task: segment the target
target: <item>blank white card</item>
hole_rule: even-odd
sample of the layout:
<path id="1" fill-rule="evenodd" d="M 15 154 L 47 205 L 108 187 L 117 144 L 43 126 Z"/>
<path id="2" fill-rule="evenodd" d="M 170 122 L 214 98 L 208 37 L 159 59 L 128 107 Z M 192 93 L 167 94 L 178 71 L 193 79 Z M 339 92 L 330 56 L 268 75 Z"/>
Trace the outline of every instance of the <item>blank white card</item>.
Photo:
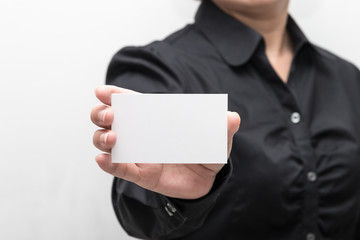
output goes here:
<path id="1" fill-rule="evenodd" d="M 114 112 L 114 120 L 112 125 L 112 129 L 116 134 L 117 138 L 116 143 L 112 150 L 112 163 L 227 163 L 227 94 L 112 94 L 112 108 Z"/>

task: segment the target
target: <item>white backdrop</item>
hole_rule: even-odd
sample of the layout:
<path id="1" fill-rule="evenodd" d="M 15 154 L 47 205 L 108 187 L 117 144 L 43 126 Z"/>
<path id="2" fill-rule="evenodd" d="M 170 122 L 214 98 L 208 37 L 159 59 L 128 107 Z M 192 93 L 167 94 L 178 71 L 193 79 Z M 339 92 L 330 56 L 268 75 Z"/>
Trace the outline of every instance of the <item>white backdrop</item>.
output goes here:
<path id="1" fill-rule="evenodd" d="M 38 0 L 0 0 L 0 81 L 1 131 L 0 146 L 1 150 L 0 171 L 0 239 L 34 239 L 39 240 L 56 239 L 132 239 L 125 234 L 117 222 L 111 206 L 110 193 L 112 178 L 101 171 L 93 159 L 98 152 L 92 145 L 92 133 L 96 129 L 89 120 L 90 109 L 97 103 L 93 93 L 94 88 L 103 83 L 106 69 L 112 55 L 122 46 L 144 44 L 156 39 L 161 39 L 173 31 L 192 21 L 198 2 L 191 0 L 134 0 L 130 1 L 112 0 L 95 1 L 91 0 L 64 0 L 60 1 Z M 316 0 L 293 0 L 291 7 L 292 14 L 311 40 L 360 66 L 359 42 L 360 2 L 356 0 Z"/>

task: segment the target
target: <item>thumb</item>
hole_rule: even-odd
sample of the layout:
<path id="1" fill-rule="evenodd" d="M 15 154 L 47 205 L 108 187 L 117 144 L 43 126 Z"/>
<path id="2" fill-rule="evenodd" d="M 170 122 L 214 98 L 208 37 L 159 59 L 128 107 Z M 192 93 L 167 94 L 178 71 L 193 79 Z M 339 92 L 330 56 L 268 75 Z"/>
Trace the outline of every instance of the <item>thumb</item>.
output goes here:
<path id="1" fill-rule="evenodd" d="M 104 85 L 96 88 L 95 93 L 96 97 L 103 103 L 107 105 L 111 105 L 111 94 L 114 93 L 139 93 L 132 90 L 109 85 Z"/>
<path id="2" fill-rule="evenodd" d="M 231 112 L 229 110 L 227 114 L 227 118 L 228 136 L 228 158 L 229 156 L 231 151 L 233 139 L 233 137 L 238 130 L 240 125 L 241 120 L 239 114 L 235 112 Z"/>

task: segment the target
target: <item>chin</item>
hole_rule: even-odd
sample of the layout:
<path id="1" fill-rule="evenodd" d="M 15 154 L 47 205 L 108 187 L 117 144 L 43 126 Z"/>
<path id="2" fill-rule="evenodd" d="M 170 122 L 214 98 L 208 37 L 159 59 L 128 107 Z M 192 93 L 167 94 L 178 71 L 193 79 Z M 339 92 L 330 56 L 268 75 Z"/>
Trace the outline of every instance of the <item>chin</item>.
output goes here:
<path id="1" fill-rule="evenodd" d="M 282 8 L 287 6 L 289 2 L 289 0 L 210 0 L 213 2 L 217 5 L 227 9 L 230 10 L 237 10 L 241 12 L 255 12 L 260 11 L 260 12 L 267 9 L 277 9 Z"/>

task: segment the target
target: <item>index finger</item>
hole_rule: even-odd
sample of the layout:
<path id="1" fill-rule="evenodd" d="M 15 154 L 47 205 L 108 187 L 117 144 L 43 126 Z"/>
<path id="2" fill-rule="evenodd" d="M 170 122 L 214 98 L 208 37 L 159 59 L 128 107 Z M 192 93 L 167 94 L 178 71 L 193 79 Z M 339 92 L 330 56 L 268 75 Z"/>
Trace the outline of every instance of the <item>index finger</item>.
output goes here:
<path id="1" fill-rule="evenodd" d="M 103 103 L 107 105 L 111 105 L 111 94 L 114 93 L 132 93 L 137 94 L 139 93 L 132 90 L 109 85 L 104 85 L 96 88 L 95 93 L 96 97 Z"/>

